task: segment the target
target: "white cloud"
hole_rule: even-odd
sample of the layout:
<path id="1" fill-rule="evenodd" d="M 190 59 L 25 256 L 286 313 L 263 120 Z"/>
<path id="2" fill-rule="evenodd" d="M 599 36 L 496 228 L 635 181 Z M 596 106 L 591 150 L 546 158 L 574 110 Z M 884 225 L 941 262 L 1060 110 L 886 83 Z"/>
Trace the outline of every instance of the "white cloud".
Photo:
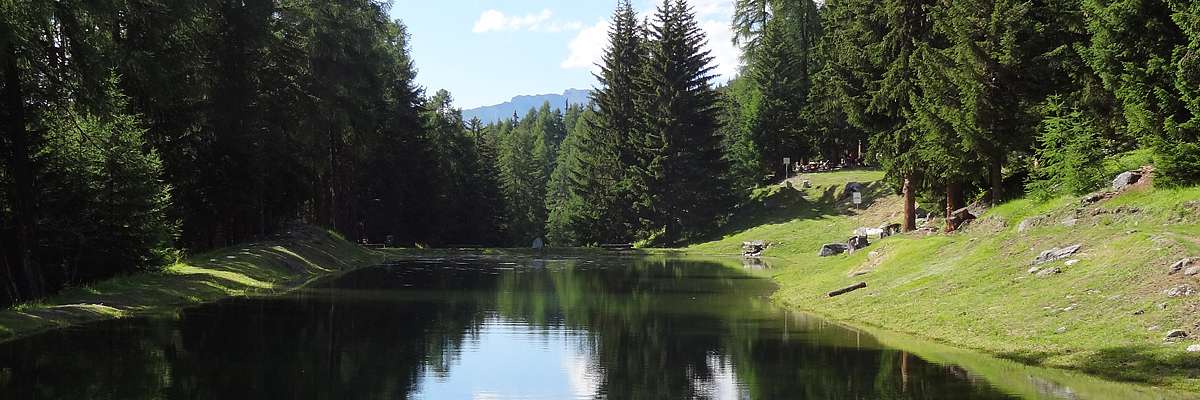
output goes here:
<path id="1" fill-rule="evenodd" d="M 579 30 L 583 28 L 583 23 L 575 21 L 552 21 L 553 12 L 547 8 L 538 13 L 521 16 L 510 16 L 492 8 L 483 12 L 475 23 L 473 33 L 481 33 L 524 30 L 538 32 L 558 32 Z"/>
<path id="2" fill-rule="evenodd" d="M 715 20 L 700 21 L 701 27 L 705 32 L 708 40 L 707 48 L 710 52 L 716 67 L 714 73 L 718 75 L 724 80 L 732 79 L 738 73 L 741 61 L 741 50 L 732 44 L 733 33 L 728 23 Z"/>
<path id="3" fill-rule="evenodd" d="M 568 57 L 562 62 L 561 67 L 565 69 L 582 68 L 597 70 L 597 65 L 603 57 L 604 51 L 608 45 L 608 39 L 609 22 L 601 21 L 592 26 L 582 29 L 568 45 L 569 53 Z"/>
<path id="4" fill-rule="evenodd" d="M 738 73 L 741 61 L 740 50 L 732 44 L 732 32 L 729 21 L 732 17 L 733 0 L 693 0 L 692 3 L 699 23 L 706 36 L 708 43 L 706 49 L 710 51 L 715 67 L 714 73 L 719 76 L 718 80 L 730 80 Z M 602 21 L 592 26 L 582 29 L 568 45 L 569 54 L 560 66 L 565 69 L 584 68 L 596 70 L 608 45 L 608 21 Z M 653 9 L 639 12 L 639 18 L 645 18 L 653 14 Z"/>

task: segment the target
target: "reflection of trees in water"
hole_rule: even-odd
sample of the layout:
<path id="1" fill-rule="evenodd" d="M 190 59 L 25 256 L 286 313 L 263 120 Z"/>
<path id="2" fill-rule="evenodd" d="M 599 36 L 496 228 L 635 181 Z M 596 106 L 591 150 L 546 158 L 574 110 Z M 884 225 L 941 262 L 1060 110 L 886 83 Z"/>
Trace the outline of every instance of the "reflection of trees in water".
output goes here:
<path id="1" fill-rule="evenodd" d="M 478 272 L 478 266 L 435 268 L 417 265 L 359 271 L 339 279 L 335 287 L 349 290 L 317 289 L 289 298 L 237 300 L 183 312 L 179 321 L 109 322 L 88 330 L 56 332 L 0 346 L 0 393 L 17 394 L 13 398 L 79 399 L 204 398 L 270 398 L 307 399 L 408 398 L 424 376 L 449 376 L 466 342 L 477 339 L 486 321 L 500 319 L 550 331 L 585 332 L 583 346 L 599 395 L 611 398 L 707 398 L 735 378 L 752 398 L 856 398 L 914 399 L 974 395 L 985 399 L 995 395 L 947 374 L 946 369 L 879 348 L 873 341 L 811 319 L 782 319 L 759 295 L 770 289 L 770 282 L 750 278 L 733 269 L 710 263 L 637 262 L 631 267 L 610 267 L 586 263 L 552 264 L 548 268 Z"/>

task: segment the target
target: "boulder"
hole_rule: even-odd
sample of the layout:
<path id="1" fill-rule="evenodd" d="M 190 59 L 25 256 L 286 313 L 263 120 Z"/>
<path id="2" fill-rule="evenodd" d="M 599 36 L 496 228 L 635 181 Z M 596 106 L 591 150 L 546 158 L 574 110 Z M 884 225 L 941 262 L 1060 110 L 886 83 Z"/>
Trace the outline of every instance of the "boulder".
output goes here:
<path id="1" fill-rule="evenodd" d="M 1044 251 L 1034 260 L 1033 265 L 1039 265 L 1045 263 L 1062 259 L 1074 254 L 1080 250 L 1083 244 L 1077 244 L 1064 248 L 1054 248 Z"/>
<path id="2" fill-rule="evenodd" d="M 870 245 L 868 238 L 865 236 L 851 236 L 847 241 L 847 246 L 851 252 L 855 250 L 861 249 L 866 247 Z"/>
<path id="3" fill-rule="evenodd" d="M 1142 171 L 1127 171 L 1118 175 L 1112 182 L 1112 190 L 1117 191 L 1121 191 L 1138 182 L 1142 177 Z"/>
<path id="4" fill-rule="evenodd" d="M 854 233 L 857 236 L 864 236 L 868 237 L 873 236 L 877 236 L 881 238 L 885 237 L 883 229 L 879 228 L 873 228 L 861 227 L 856 229 Z"/>
<path id="5" fill-rule="evenodd" d="M 1190 285 L 1186 284 L 1182 284 L 1177 286 L 1170 288 L 1164 291 L 1164 294 L 1168 297 L 1172 298 L 1181 297 L 1187 297 L 1191 296 L 1195 294 L 1195 289 Z"/>
<path id="6" fill-rule="evenodd" d="M 951 226 L 954 226 L 956 230 L 961 227 L 965 224 L 978 218 L 975 215 L 971 213 L 967 207 L 966 207 L 953 211 L 950 216 L 949 215 Z"/>
<path id="7" fill-rule="evenodd" d="M 849 251 L 849 247 L 845 244 L 839 243 L 832 243 L 823 245 L 819 253 L 819 257 L 826 257 L 841 254 Z"/>
<path id="8" fill-rule="evenodd" d="M 1170 341 L 1175 341 L 1185 339 L 1189 336 L 1185 331 L 1179 329 L 1175 329 L 1168 332 L 1163 340 Z"/>
<path id="9" fill-rule="evenodd" d="M 1172 275 L 1178 273 L 1182 271 L 1189 270 L 1194 267 L 1200 266 L 1200 260 L 1193 258 L 1185 258 L 1171 265 L 1168 271 L 1168 275 Z M 1190 275 L 1195 275 L 1194 273 Z"/>
<path id="10" fill-rule="evenodd" d="M 757 257 L 762 255 L 765 251 L 767 247 L 767 243 L 763 241 L 759 240 L 757 241 L 753 241 L 743 242 L 742 251 L 743 249 L 743 256 L 748 257 Z"/>
<path id="11" fill-rule="evenodd" d="M 898 223 L 885 223 L 878 228 L 882 230 L 881 238 L 892 235 L 901 233 L 902 229 L 902 225 Z"/>
<path id="12" fill-rule="evenodd" d="M 1196 345 L 1191 345 L 1187 347 L 1186 351 L 1194 353 L 1195 352 L 1200 352 L 1200 344 L 1194 344 Z"/>
<path id="13" fill-rule="evenodd" d="M 863 193 L 865 190 L 865 186 L 858 182 L 848 182 L 844 188 L 843 197 L 850 197 L 852 192 L 856 192 Z"/>

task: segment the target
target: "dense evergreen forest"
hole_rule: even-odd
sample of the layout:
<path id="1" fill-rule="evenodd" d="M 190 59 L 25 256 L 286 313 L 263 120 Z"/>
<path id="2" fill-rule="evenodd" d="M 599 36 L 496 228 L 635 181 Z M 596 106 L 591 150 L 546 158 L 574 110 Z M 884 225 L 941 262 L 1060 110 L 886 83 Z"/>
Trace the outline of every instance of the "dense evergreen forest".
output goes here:
<path id="1" fill-rule="evenodd" d="M 1200 3 L 1184 0 L 971 0 L 944 2 L 917 0 L 737 0 L 733 26 L 745 59 L 742 75 L 726 83 L 717 83 L 703 33 L 685 0 L 666 0 L 649 16 L 639 16 L 627 0 L 617 4 L 590 104 L 569 105 L 562 113 L 546 106 L 496 124 L 464 120 L 448 92 L 419 88 L 404 24 L 388 19 L 391 4 L 375 0 L 165 0 L 19 0 L 0 3 L 0 157 L 0 250 L 0 304 L 36 299 L 63 287 L 132 271 L 154 269 L 182 255 L 269 236 L 296 222 L 325 226 L 355 240 L 402 245 L 526 245 L 539 236 L 558 246 L 627 242 L 670 246 L 697 240 L 716 231 L 752 188 L 779 178 L 784 156 L 799 161 L 862 159 L 885 170 L 906 204 L 905 228 L 912 229 L 914 202 L 945 204 L 950 211 L 970 201 L 998 201 L 1028 193 L 1043 197 L 1094 190 L 1104 183 L 1099 160 L 1128 150 L 1152 151 L 1160 185 L 1200 184 Z"/>

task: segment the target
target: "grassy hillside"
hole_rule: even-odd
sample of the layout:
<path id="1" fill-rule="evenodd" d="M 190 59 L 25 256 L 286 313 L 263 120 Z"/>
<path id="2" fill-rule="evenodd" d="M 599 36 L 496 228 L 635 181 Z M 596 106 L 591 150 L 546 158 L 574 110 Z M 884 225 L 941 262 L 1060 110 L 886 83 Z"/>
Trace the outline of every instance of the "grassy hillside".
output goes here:
<path id="1" fill-rule="evenodd" d="M 301 286 L 309 280 L 341 271 L 377 264 L 384 260 L 382 253 L 367 250 L 327 231 L 310 227 L 296 227 L 285 234 L 266 241 L 228 248 L 192 257 L 156 272 L 145 272 L 112 279 L 93 285 L 68 289 L 44 301 L 20 305 L 0 312 L 0 341 L 5 341 L 50 329 L 98 320 L 145 314 L 174 312 L 183 306 L 198 304 L 238 295 L 279 293 Z"/>
<path id="2" fill-rule="evenodd" d="M 906 234 L 873 241 L 871 247 L 853 254 L 822 258 L 816 254 L 822 243 L 844 242 L 857 227 L 876 227 L 886 221 L 899 221 L 900 200 L 882 187 L 879 172 L 852 171 L 805 175 L 815 186 L 806 190 L 775 187 L 760 190 L 740 209 L 728 235 L 688 248 L 690 252 L 706 254 L 735 254 L 744 240 L 766 240 L 773 244 L 765 254 L 782 289 L 775 296 L 780 303 L 833 318 L 923 337 L 1032 364 L 1080 370 L 1109 378 L 1197 391 L 1200 387 L 1200 353 L 1187 353 L 1185 349 L 1199 340 L 1164 343 L 1164 335 L 1179 328 L 1200 339 L 1199 296 L 1170 298 L 1163 291 L 1184 283 L 1200 289 L 1200 279 L 1167 274 L 1168 266 L 1187 256 L 1200 256 L 1200 188 L 1165 190 L 1142 186 L 1095 205 L 1084 205 L 1075 197 L 1065 197 L 1041 203 L 1020 199 L 991 209 L 965 231 L 947 235 Z M 1063 272 L 1042 278 L 1028 272 L 1032 260 L 1043 250 L 1082 243 L 1083 249 L 1075 256 L 1040 266 L 1059 269 Z M 855 210 L 840 195 L 847 181 L 868 183 L 866 210 Z M 831 299 L 826 292 L 863 280 L 869 288 Z M 1028 218 L 1030 227 L 1021 233 L 1017 227 Z M 1062 221 L 1076 218 L 1072 226 Z"/>

